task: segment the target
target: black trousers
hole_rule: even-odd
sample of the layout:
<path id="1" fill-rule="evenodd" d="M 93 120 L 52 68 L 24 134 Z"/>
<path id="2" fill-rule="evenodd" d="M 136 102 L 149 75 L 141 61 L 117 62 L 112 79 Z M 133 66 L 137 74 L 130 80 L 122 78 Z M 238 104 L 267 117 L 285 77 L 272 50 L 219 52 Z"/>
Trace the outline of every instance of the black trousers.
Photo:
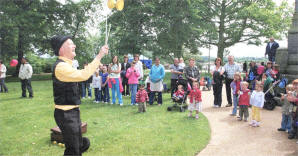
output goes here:
<path id="1" fill-rule="evenodd" d="M 214 105 L 219 105 L 217 106 L 221 107 L 222 101 L 222 84 L 213 84 L 213 89 L 214 101 Z"/>
<path id="2" fill-rule="evenodd" d="M 33 97 L 33 93 L 31 83 L 31 79 L 23 79 L 25 80 L 21 80 L 22 93 L 22 97 L 26 97 L 26 88 L 27 88 L 29 93 L 29 97 Z"/>
<path id="3" fill-rule="evenodd" d="M 123 90 L 122 95 L 130 95 L 129 90 L 129 88 L 128 79 L 124 78 L 123 77 L 122 82 Z"/>
<path id="4" fill-rule="evenodd" d="M 155 94 L 158 93 L 158 97 L 157 100 L 158 104 L 162 105 L 162 92 L 151 91 L 150 93 L 149 100 L 149 104 L 152 105 L 153 105 L 155 98 Z"/>
<path id="5" fill-rule="evenodd" d="M 179 79 L 171 79 L 171 96 L 172 98 L 173 94 L 177 87 L 177 80 Z"/>
<path id="6" fill-rule="evenodd" d="M 231 89 L 230 84 L 232 83 L 233 79 L 226 78 L 225 82 L 226 88 L 226 92 L 228 104 L 232 104 Z"/>
<path id="7" fill-rule="evenodd" d="M 298 106 L 296 109 L 296 112 L 292 112 L 292 127 L 290 135 L 296 136 L 297 139 L 298 128 L 298 125 L 296 124 L 298 121 Z"/>
<path id="8" fill-rule="evenodd" d="M 65 148 L 64 155 L 70 155 L 81 156 L 83 152 L 87 150 L 89 148 L 90 144 L 89 140 L 86 138 L 84 139 L 82 138 L 81 127 L 80 112 L 79 108 L 75 108 L 67 111 L 56 109 L 55 108 L 54 115 L 56 123 L 61 130 L 62 132 L 63 140 L 65 144 Z"/>

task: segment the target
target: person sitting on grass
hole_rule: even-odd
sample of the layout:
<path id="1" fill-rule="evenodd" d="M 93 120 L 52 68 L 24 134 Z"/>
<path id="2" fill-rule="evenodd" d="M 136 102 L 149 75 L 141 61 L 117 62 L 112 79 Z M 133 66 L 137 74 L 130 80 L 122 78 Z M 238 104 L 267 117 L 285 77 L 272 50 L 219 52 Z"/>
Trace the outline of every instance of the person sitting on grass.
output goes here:
<path id="1" fill-rule="evenodd" d="M 234 79 L 232 83 L 230 85 L 231 89 L 232 87 L 233 95 L 233 108 L 231 116 L 236 116 L 237 112 L 237 108 L 239 100 L 238 97 L 238 92 L 241 88 L 240 89 L 241 78 L 241 74 L 238 72 L 237 71 L 234 75 Z"/>
<path id="2" fill-rule="evenodd" d="M 238 121 L 242 121 L 242 120 L 244 116 L 244 120 L 246 123 L 249 116 L 248 107 L 249 107 L 250 97 L 250 90 L 248 88 L 249 84 L 246 82 L 242 82 L 241 85 L 241 92 L 240 90 L 238 91 L 239 99 L 239 106 L 240 108 L 239 113 L 240 119 L 239 117 Z"/>
<path id="3" fill-rule="evenodd" d="M 173 96 L 172 99 L 177 102 L 182 102 L 184 97 L 184 93 L 183 86 L 182 85 L 178 85 L 178 87 L 176 88 L 178 88 L 176 92 L 174 94 L 173 92 Z"/>
<path id="4" fill-rule="evenodd" d="M 287 131 L 289 133 L 291 132 L 292 124 L 292 118 L 291 114 L 293 109 L 293 105 L 288 101 L 287 97 L 292 95 L 289 94 L 292 94 L 293 89 L 293 85 L 291 84 L 290 84 L 286 86 L 286 94 L 282 95 L 281 100 L 282 102 L 283 100 L 282 111 L 282 115 L 281 128 L 278 128 L 278 131 Z"/>
<path id="5" fill-rule="evenodd" d="M 189 95 L 190 103 L 188 107 L 189 111 L 189 113 L 188 117 L 192 117 L 192 113 L 195 109 L 196 112 L 196 114 L 195 118 L 198 119 L 199 117 L 199 112 L 203 111 L 202 110 L 202 105 L 201 92 L 199 88 L 199 83 L 197 82 L 193 82 L 193 87 L 190 92 Z"/>
<path id="6" fill-rule="evenodd" d="M 149 100 L 149 98 L 147 93 L 145 89 L 143 88 L 145 87 L 144 83 L 141 83 L 138 91 L 136 95 L 136 101 L 138 104 L 138 112 L 142 113 L 145 112 L 146 112 L 146 102 L 150 101 Z"/>
<path id="7" fill-rule="evenodd" d="M 256 84 L 256 90 L 253 91 L 251 96 L 250 99 L 250 103 L 252 106 L 252 122 L 249 124 L 254 127 L 259 127 L 260 123 L 260 109 L 262 109 L 264 105 L 264 100 L 265 96 L 263 91 L 263 87 L 260 81 L 257 81 Z"/>

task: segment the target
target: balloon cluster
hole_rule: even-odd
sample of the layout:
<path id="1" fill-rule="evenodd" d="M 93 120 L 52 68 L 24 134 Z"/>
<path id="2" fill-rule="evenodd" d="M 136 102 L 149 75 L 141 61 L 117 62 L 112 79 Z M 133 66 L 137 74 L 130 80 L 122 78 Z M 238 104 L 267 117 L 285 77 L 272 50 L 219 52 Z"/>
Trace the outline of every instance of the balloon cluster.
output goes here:
<path id="1" fill-rule="evenodd" d="M 116 0 L 118 1 L 114 0 L 108 0 L 108 4 L 107 2 L 108 8 L 112 9 L 116 7 L 116 8 L 118 11 L 122 11 L 124 7 L 124 0 Z"/>

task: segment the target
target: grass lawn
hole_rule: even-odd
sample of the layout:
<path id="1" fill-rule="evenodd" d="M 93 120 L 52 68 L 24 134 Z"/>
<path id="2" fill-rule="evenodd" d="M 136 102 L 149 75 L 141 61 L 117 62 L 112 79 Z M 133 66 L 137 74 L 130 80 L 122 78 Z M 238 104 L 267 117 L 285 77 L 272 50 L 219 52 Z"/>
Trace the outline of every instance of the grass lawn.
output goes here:
<path id="1" fill-rule="evenodd" d="M 142 114 L 137 113 L 137 106 L 128 106 L 130 98 L 124 96 L 124 106 L 105 104 L 99 104 L 93 103 L 91 99 L 83 100 L 81 106 L 81 120 L 88 123 L 87 133 L 83 135 L 90 138 L 91 146 L 88 151 L 83 154 L 87 156 L 108 155 L 176 155 L 191 156 L 202 150 L 206 145 L 210 138 L 210 128 L 207 119 L 201 113 L 199 121 L 192 118 L 187 118 L 187 112 L 181 113 L 177 111 L 171 112 L 166 111 L 167 106 L 172 105 L 168 94 L 163 94 L 164 105 L 160 107 L 156 106 L 149 106 L 146 113 Z M 63 148 L 53 144 L 50 141 L 50 129 L 56 125 L 53 116 L 54 112 L 52 92 L 52 81 L 33 81 L 34 99 L 21 99 L 21 86 L 20 82 L 13 82 L 7 83 L 9 93 L 0 93 L 0 155 L 6 156 L 7 155 L 18 156 L 25 155 L 33 156 L 62 155 L 64 150 Z"/>

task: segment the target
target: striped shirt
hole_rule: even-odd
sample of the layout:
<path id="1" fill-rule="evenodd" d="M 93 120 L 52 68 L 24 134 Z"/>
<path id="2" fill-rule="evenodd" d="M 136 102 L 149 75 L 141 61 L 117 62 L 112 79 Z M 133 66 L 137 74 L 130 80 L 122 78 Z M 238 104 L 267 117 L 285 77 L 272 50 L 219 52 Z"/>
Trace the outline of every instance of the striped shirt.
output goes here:
<path id="1" fill-rule="evenodd" d="M 235 64 L 235 63 L 231 65 L 232 64 L 226 63 L 228 64 L 225 64 L 224 68 L 227 73 L 227 77 L 230 79 L 234 79 L 234 74 L 237 72 L 241 72 L 242 71 L 239 65 Z"/>

